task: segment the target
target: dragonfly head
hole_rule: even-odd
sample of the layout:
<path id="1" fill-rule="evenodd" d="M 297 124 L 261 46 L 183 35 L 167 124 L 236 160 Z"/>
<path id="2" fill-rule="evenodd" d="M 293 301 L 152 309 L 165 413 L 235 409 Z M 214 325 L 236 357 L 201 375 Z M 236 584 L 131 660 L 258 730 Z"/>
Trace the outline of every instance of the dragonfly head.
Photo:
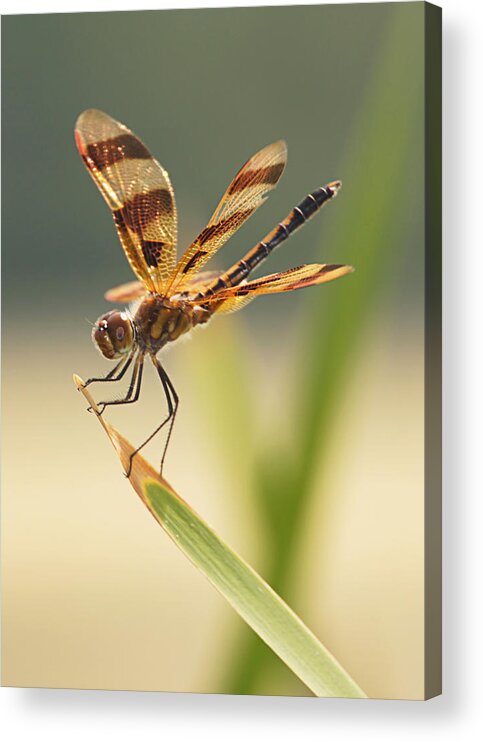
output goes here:
<path id="1" fill-rule="evenodd" d="M 92 331 L 92 338 L 94 343 L 103 356 L 109 359 L 119 358 L 129 352 L 132 348 L 134 343 L 135 335 L 133 323 L 131 318 L 127 312 L 114 310 L 102 315 L 95 324 Z"/>

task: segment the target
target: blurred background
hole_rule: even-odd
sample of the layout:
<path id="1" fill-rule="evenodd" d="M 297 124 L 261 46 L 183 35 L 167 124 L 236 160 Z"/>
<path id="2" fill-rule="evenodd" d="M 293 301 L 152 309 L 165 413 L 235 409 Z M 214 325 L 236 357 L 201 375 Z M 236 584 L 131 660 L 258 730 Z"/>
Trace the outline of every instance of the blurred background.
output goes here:
<path id="1" fill-rule="evenodd" d="M 264 265 L 265 274 L 307 262 L 352 263 L 357 272 L 334 283 L 289 294 L 258 298 L 239 314 L 222 316 L 164 354 L 163 361 L 180 395 L 181 406 L 164 473 L 172 485 L 284 597 L 371 697 L 421 698 L 424 686 L 423 517 L 424 229 L 423 2 L 389 4 L 24 16 L 3 18 L 3 590 L 3 681 L 4 685 L 303 695 L 309 692 L 261 642 L 165 536 L 131 490 L 104 435 L 72 384 L 73 371 L 86 378 L 110 370 L 91 344 L 89 324 L 107 309 L 104 290 L 132 278 L 107 208 L 84 169 L 73 143 L 75 117 L 85 108 L 98 107 L 134 129 L 170 173 L 177 196 L 180 250 L 184 249 L 206 223 L 230 179 L 252 153 L 280 137 L 289 147 L 288 169 L 273 196 L 216 257 L 211 268 L 226 268 L 261 238 L 311 190 L 336 178 L 344 181 L 340 196 Z M 133 442 L 140 442 L 165 413 L 160 383 L 148 372 L 139 404 L 110 413 L 109 419 Z M 160 456 L 161 440 L 146 452 L 155 464 Z"/>

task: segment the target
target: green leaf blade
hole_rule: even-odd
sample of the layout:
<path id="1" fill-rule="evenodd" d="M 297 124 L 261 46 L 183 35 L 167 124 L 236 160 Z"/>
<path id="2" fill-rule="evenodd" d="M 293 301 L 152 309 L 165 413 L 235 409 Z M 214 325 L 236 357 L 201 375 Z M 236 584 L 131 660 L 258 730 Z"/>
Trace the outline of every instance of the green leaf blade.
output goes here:
<path id="1" fill-rule="evenodd" d="M 228 547 L 208 525 L 182 500 L 171 490 L 151 478 L 144 482 L 144 501 L 154 516 L 185 555 L 198 567 L 245 621 L 317 696 L 366 698 L 363 692 L 329 652 L 286 604 L 253 569 Z"/>
<path id="2" fill-rule="evenodd" d="M 116 451 L 126 475 L 143 503 L 182 552 L 194 563 L 245 621 L 305 684 L 318 696 L 365 698 L 365 694 L 337 661 L 288 606 L 252 568 L 222 541 L 219 537 L 168 484 L 139 453 L 132 458 L 135 450 L 131 443 L 101 416 L 100 411 L 82 379 L 74 374 L 74 383 L 85 397 Z"/>

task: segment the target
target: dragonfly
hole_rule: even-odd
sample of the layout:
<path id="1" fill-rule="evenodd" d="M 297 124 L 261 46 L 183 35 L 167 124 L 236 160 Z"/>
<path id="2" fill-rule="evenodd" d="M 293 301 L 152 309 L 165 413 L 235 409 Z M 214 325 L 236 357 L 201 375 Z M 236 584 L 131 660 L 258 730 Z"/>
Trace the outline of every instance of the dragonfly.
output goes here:
<path id="1" fill-rule="evenodd" d="M 116 230 L 125 254 L 137 280 L 106 291 L 105 300 L 128 305 L 126 309 L 109 311 L 98 318 L 92 329 L 92 341 L 104 357 L 116 363 L 107 375 L 89 378 L 84 386 L 97 382 L 119 382 L 131 368 L 130 382 L 125 397 L 99 402 L 100 415 L 109 406 L 135 403 L 139 399 L 145 361 L 150 359 L 159 377 L 166 397 L 167 414 L 146 440 L 133 451 L 129 462 L 128 477 L 131 469 L 133 457 L 163 429 L 167 429 L 160 468 L 162 472 L 179 405 L 179 396 L 158 355 L 164 346 L 175 341 L 199 325 L 205 325 L 214 315 L 237 311 L 259 295 L 291 291 L 331 281 L 354 271 L 351 266 L 334 264 L 305 264 L 248 281 L 252 271 L 339 192 L 342 182 L 334 181 L 311 192 L 259 242 L 228 270 L 220 272 L 202 270 L 207 262 L 262 204 L 281 178 L 287 161 L 287 147 L 283 139 L 268 145 L 252 156 L 238 172 L 225 192 L 207 225 L 177 260 L 177 214 L 174 191 L 168 174 L 152 155 L 144 143 L 124 125 L 100 110 L 90 109 L 80 114 L 75 125 L 75 140 L 81 157 L 112 213 Z"/>

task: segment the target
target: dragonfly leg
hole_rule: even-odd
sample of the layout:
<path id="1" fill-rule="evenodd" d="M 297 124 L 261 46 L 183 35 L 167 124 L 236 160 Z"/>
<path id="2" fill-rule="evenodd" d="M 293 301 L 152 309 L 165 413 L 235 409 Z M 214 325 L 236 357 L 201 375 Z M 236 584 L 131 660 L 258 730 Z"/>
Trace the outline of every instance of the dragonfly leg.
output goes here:
<path id="1" fill-rule="evenodd" d="M 125 476 L 129 477 L 131 472 L 133 459 L 136 454 L 155 437 L 166 424 L 170 423 L 167 437 L 162 456 L 160 470 L 162 476 L 164 462 L 179 404 L 179 398 L 175 390 L 173 385 L 166 372 L 157 359 L 153 355 L 152 360 L 155 367 L 161 380 L 165 394 L 168 407 L 168 415 L 154 431 L 149 436 L 131 455 L 128 470 Z"/>
<path id="2" fill-rule="evenodd" d="M 165 381 L 171 393 L 173 401 L 173 410 L 172 414 L 168 433 L 161 460 L 160 469 L 160 475 L 162 476 L 163 467 L 172 432 L 179 404 L 179 397 L 169 377 L 164 369 L 162 369 L 163 373 L 164 373 Z"/>
<path id="3" fill-rule="evenodd" d="M 144 359 L 144 355 L 140 354 L 136 360 L 131 379 L 127 393 L 124 398 L 100 402 L 98 406 L 102 408 L 99 414 L 102 414 L 107 406 L 133 403 L 137 401 L 139 397 L 141 385 Z"/>
<path id="4" fill-rule="evenodd" d="M 92 383 L 97 382 L 112 382 L 119 381 L 125 374 L 127 370 L 131 364 L 134 357 L 134 353 L 131 353 L 127 359 L 123 358 L 119 361 L 116 365 L 106 376 L 102 377 L 93 377 L 88 379 L 84 384 L 84 388 Z M 120 368 L 121 370 L 117 373 Z"/>

